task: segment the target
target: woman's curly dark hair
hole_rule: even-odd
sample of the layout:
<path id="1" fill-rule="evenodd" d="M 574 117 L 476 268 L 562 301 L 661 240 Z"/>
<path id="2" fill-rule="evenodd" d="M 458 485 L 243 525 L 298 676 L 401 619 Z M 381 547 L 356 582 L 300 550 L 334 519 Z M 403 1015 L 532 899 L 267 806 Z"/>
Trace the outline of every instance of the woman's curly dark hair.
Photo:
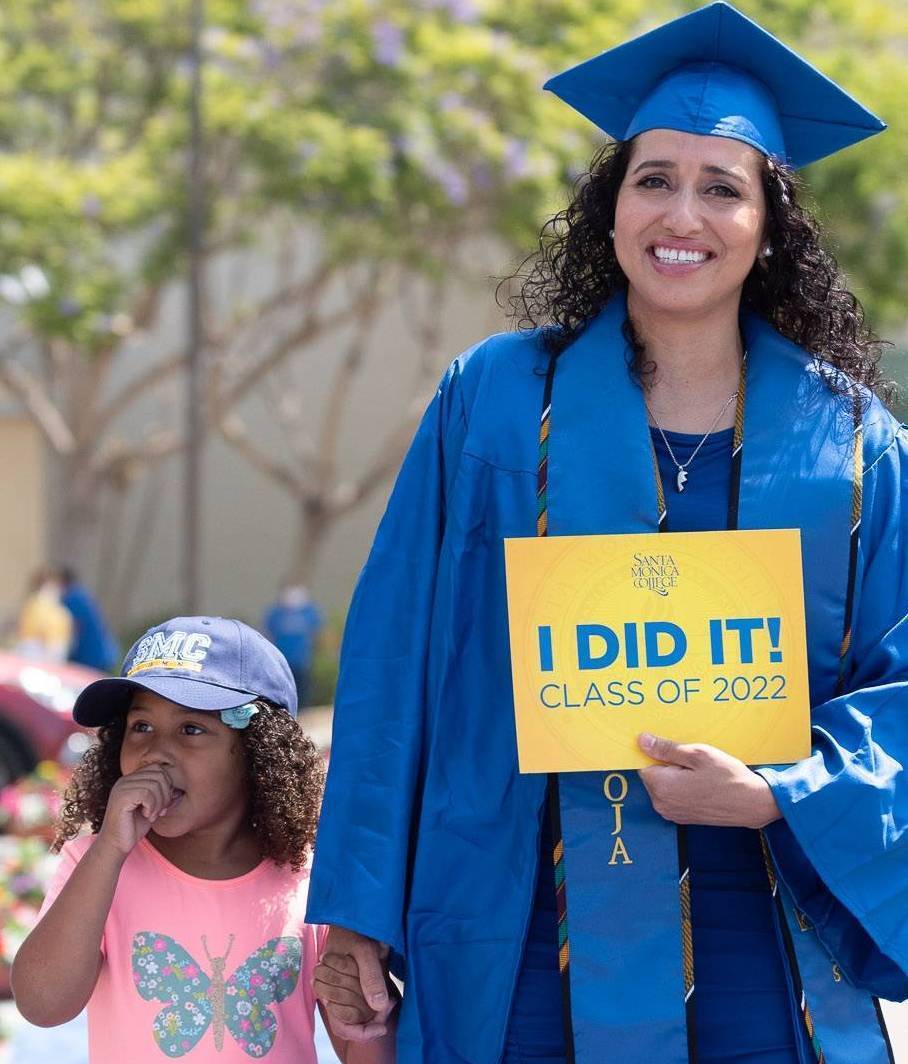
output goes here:
<path id="1" fill-rule="evenodd" d="M 304 733 L 299 724 L 282 709 L 263 700 L 256 700 L 259 711 L 240 732 L 247 768 L 250 800 L 249 817 L 264 856 L 295 871 L 301 868 L 314 841 L 324 783 L 324 762 L 315 745 Z M 120 777 L 120 752 L 125 730 L 125 714 L 98 729 L 98 740 L 83 756 L 65 793 L 52 849 L 58 852 L 65 841 L 74 838 L 86 823 L 96 835 L 102 825 L 111 789 Z"/>
<path id="2" fill-rule="evenodd" d="M 798 180 L 791 169 L 767 157 L 763 167 L 763 182 L 767 207 L 767 238 L 773 249 L 772 256 L 755 264 L 743 287 L 742 304 L 769 322 L 783 335 L 832 367 L 890 400 L 895 390 L 882 374 L 879 365 L 883 345 L 866 325 L 861 303 L 848 288 L 835 258 L 823 247 L 819 223 L 798 200 Z M 618 193 L 627 172 L 633 140 L 607 144 L 596 154 L 571 203 L 543 226 L 538 249 L 499 285 L 499 300 L 508 282 L 520 281 L 520 292 L 504 297 L 520 329 L 541 329 L 547 353 L 557 357 L 571 344 L 615 293 L 627 288 L 627 280 L 619 264 L 609 232 L 614 226 Z M 645 361 L 644 345 L 628 321 L 625 332 L 636 357 L 631 367 L 640 379 L 647 378 L 655 366 Z M 837 371 L 823 373 L 834 392 L 847 390 Z"/>

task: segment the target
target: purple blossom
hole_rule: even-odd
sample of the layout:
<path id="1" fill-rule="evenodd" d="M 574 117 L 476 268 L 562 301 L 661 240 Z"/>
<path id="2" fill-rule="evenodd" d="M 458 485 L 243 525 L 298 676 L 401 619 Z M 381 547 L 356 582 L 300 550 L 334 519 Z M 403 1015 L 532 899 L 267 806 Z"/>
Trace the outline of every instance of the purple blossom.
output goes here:
<path id="1" fill-rule="evenodd" d="M 328 0 L 254 0 L 253 11 L 256 16 L 262 19 L 267 28 L 278 33 L 290 33 L 291 38 L 295 44 L 312 44 L 321 37 L 322 28 L 319 20 Z"/>
<path id="2" fill-rule="evenodd" d="M 516 180 L 526 177 L 529 171 L 527 145 L 525 141 L 515 138 L 508 138 L 505 148 L 504 159 L 504 166 L 505 172 L 509 178 Z"/>
<path id="3" fill-rule="evenodd" d="M 391 140 L 392 147 L 401 154 L 408 155 L 412 153 L 415 146 L 413 138 L 410 134 L 404 133 L 392 137 Z"/>
<path id="4" fill-rule="evenodd" d="M 21 895 L 35 890 L 40 887 L 39 880 L 32 874 L 26 873 L 22 873 L 13 877 L 9 882 L 9 888 L 14 895 Z"/>
<path id="5" fill-rule="evenodd" d="M 58 312 L 62 317 L 69 318 L 75 317 L 82 312 L 83 308 L 81 304 L 76 300 L 70 297 L 63 297 L 58 301 L 57 308 Z"/>
<path id="6" fill-rule="evenodd" d="M 457 207 L 461 207 L 468 201 L 469 187 L 462 173 L 452 166 L 439 160 L 429 167 L 429 171 L 442 188 L 450 203 Z"/>
<path id="7" fill-rule="evenodd" d="M 298 45 L 306 46 L 316 44 L 321 40 L 323 33 L 323 27 L 316 17 L 307 17 L 294 35 L 294 42 Z"/>
<path id="8" fill-rule="evenodd" d="M 386 20 L 380 20 L 373 27 L 372 31 L 376 61 L 383 65 L 391 67 L 396 66 L 403 52 L 404 40 L 404 34 L 400 27 Z"/>
<path id="9" fill-rule="evenodd" d="M 480 190 L 487 190 L 491 188 L 494 183 L 492 170 L 485 163 L 481 163 L 474 166 L 472 170 L 472 181 L 475 187 Z"/>
<path id="10" fill-rule="evenodd" d="M 463 106 L 464 100 L 460 94 L 452 91 L 447 91 L 439 99 L 439 107 L 441 111 L 446 113 L 459 108 Z"/>
<path id="11" fill-rule="evenodd" d="M 463 24 L 475 23 L 478 19 L 479 13 L 475 0 L 425 0 L 425 5 L 428 10 L 444 11 L 454 20 Z"/>
<path id="12" fill-rule="evenodd" d="M 272 29 L 287 29 L 295 23 L 300 14 L 298 5 L 284 0 L 256 0 L 253 6 L 254 14 L 263 19 Z"/>
<path id="13" fill-rule="evenodd" d="M 452 19 L 465 24 L 473 23 L 477 21 L 479 17 L 479 12 L 474 0 L 447 0 L 446 8 Z"/>
<path id="14" fill-rule="evenodd" d="M 463 206 L 467 202 L 468 196 L 468 187 L 463 175 L 452 169 L 446 173 L 442 180 L 442 184 L 448 198 L 451 203 L 456 206 Z"/>
<path id="15" fill-rule="evenodd" d="M 95 194 L 88 194 L 83 198 L 82 205 L 82 211 L 84 215 L 89 218 L 95 219 L 100 216 L 102 209 L 102 203 L 100 197 Z"/>
<path id="16" fill-rule="evenodd" d="M 282 54 L 279 49 L 272 44 L 266 41 L 260 45 L 260 56 L 263 68 L 267 70 L 272 70 L 279 66 L 283 58 Z"/>

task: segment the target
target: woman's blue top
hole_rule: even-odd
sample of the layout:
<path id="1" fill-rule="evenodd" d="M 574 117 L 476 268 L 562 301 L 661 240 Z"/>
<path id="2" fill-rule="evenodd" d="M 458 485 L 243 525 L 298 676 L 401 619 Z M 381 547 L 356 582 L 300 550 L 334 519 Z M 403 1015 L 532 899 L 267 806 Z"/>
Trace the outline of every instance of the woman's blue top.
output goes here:
<path id="1" fill-rule="evenodd" d="M 794 998 L 757 832 L 750 829 L 688 826 L 687 837 L 690 868 L 696 999 L 695 1017 L 697 1057 L 700 1064 L 805 1064 L 814 1060 Z M 554 880 L 548 822 L 544 816 L 534 908 L 512 1006 L 503 1064 L 564 1064 L 561 999 L 557 961 Z M 731 470 L 732 429 L 711 434 L 691 463 L 683 493 L 676 490 L 677 470 L 657 429 L 651 431 L 664 487 L 670 531 L 707 531 L 725 529 Z M 702 437 L 674 432 L 665 433 L 678 460 L 684 464 Z"/>

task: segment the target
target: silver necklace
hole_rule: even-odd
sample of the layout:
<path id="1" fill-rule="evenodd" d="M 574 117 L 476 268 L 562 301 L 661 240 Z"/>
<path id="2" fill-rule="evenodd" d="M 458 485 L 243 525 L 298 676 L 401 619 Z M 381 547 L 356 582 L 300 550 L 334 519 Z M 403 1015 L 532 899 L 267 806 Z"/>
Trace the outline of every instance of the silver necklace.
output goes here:
<path id="1" fill-rule="evenodd" d="M 680 463 L 674 453 L 664 431 L 649 404 L 645 401 L 646 408 L 661 436 L 671 459 L 677 469 L 676 484 L 676 491 L 683 492 L 685 483 L 689 479 L 688 468 L 706 441 L 712 433 L 730 404 L 737 399 L 740 390 L 736 389 L 723 404 L 709 429 L 703 436 L 686 462 Z M 746 352 L 742 361 L 746 364 Z"/>

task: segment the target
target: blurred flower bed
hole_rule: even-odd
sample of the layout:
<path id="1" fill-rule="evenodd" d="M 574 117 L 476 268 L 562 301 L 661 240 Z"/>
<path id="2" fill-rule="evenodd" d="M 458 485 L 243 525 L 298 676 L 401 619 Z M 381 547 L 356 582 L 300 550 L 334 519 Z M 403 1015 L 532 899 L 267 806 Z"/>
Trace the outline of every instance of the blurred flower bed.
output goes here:
<path id="1" fill-rule="evenodd" d="M 32 774 L 0 790 L 0 834 L 10 834 L 18 836 L 39 836 L 49 841 L 53 835 L 53 824 L 60 811 L 63 792 L 69 780 L 70 772 L 55 762 L 45 761 L 40 763 Z"/>
<path id="2" fill-rule="evenodd" d="M 57 856 L 49 853 L 49 844 L 53 836 L 53 824 L 60 810 L 62 794 L 68 780 L 68 772 L 55 763 L 43 761 L 32 774 L 0 790 L 0 919 L 0 998 L 9 994 L 9 966 L 20 944 L 35 924 L 45 891 L 57 862 Z"/>

